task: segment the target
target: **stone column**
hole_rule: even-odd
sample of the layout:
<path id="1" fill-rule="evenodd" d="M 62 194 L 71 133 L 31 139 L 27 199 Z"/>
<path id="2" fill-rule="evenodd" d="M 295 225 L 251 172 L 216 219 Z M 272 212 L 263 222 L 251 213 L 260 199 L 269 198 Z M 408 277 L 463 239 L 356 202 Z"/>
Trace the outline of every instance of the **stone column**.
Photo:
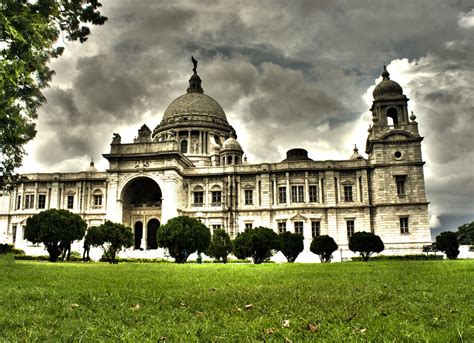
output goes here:
<path id="1" fill-rule="evenodd" d="M 199 131 L 199 146 L 200 154 L 203 155 L 204 153 L 204 138 L 203 140 L 204 136 L 203 131 Z"/>
<path id="2" fill-rule="evenodd" d="M 118 194 L 118 183 L 117 181 L 118 175 L 113 175 L 115 176 L 109 178 L 107 182 L 108 184 L 107 191 L 108 195 L 106 199 L 104 199 L 104 204 L 107 214 L 106 218 L 110 220 L 115 222 L 122 223 L 123 221 L 122 202 Z M 92 201 L 91 196 L 91 191 L 92 187 L 89 187 L 89 205 Z"/>
<path id="3" fill-rule="evenodd" d="M 162 194 L 164 199 L 162 203 L 162 220 L 161 224 L 164 224 L 170 219 L 177 216 L 178 198 L 178 192 L 180 192 L 179 185 L 179 181 L 178 176 L 176 172 L 172 170 L 168 170 L 164 172 L 163 181 Z"/>
<path id="4" fill-rule="evenodd" d="M 187 147 L 187 152 L 188 154 L 191 153 L 192 144 L 191 143 L 191 130 L 188 130 L 188 137 L 187 142 L 188 140 Z"/>
<path id="5" fill-rule="evenodd" d="M 305 174 L 304 185 L 304 200 L 305 204 L 308 204 L 309 202 L 309 192 L 308 177 L 308 173 L 306 170 Z"/>
<path id="6" fill-rule="evenodd" d="M 291 196 L 290 181 L 289 176 L 289 172 L 286 172 L 286 202 L 288 206 L 290 204 Z"/>
<path id="7" fill-rule="evenodd" d="M 142 237 L 140 247 L 144 250 L 148 250 L 147 243 L 147 238 L 148 234 L 147 229 L 147 224 L 145 216 L 143 219 L 142 217 Z"/>
<path id="8" fill-rule="evenodd" d="M 277 180 L 274 174 L 273 177 L 273 191 L 272 198 L 273 196 L 272 203 L 274 205 L 278 204 L 277 203 L 278 196 L 277 191 L 278 189 L 277 184 Z"/>

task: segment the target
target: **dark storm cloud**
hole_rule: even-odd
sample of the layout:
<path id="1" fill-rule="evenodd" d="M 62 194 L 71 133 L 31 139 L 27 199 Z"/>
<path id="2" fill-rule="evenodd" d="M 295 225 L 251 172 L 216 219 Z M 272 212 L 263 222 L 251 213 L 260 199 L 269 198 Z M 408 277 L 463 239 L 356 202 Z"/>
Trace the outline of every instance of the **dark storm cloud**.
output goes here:
<path id="1" fill-rule="evenodd" d="M 460 24 L 461 16 L 468 16 L 472 7 L 469 1 L 301 1 L 207 1 L 103 0 L 102 12 L 110 18 L 104 26 L 94 28 L 90 39 L 83 45 L 73 43 L 66 47 L 66 54 L 52 64 L 57 73 L 51 89 L 46 92 L 48 103 L 41 111 L 37 136 L 30 153 L 43 168 L 68 169 L 77 170 L 76 162 L 106 152 L 112 133 L 117 131 L 129 142 L 143 122 L 153 127 L 158 124 L 169 101 L 185 92 L 192 67 L 189 56 L 194 55 L 199 61 L 198 71 L 203 81 L 204 91 L 222 105 L 231 124 L 239 129 L 239 140 L 253 162 L 282 160 L 286 150 L 293 147 L 307 148 L 311 157 L 319 159 L 325 150 L 340 154 L 330 158 L 347 158 L 357 135 L 365 136 L 370 116 L 366 114 L 369 105 L 361 98 L 380 74 L 383 64 L 407 58 L 406 84 L 399 80 L 411 99 L 410 105 L 417 113 L 421 133 L 425 136 L 424 149 L 427 166 L 427 187 L 433 210 L 443 215 L 448 212 L 465 213 L 472 209 L 472 170 L 468 163 L 472 161 L 472 69 L 472 29 L 467 19 Z M 449 199 L 447 189 L 457 193 Z M 55 154 L 51 154 L 51 144 L 55 146 Z M 364 132 L 354 132 L 356 127 Z"/>

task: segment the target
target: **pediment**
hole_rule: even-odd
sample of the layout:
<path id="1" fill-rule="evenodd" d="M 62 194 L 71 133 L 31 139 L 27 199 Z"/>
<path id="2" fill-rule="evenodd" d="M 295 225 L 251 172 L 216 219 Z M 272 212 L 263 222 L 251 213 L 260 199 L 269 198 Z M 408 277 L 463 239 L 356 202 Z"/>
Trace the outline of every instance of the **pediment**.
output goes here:
<path id="1" fill-rule="evenodd" d="M 304 216 L 300 214 L 297 214 L 289 219 L 292 221 L 307 221 L 305 220 L 309 219 Z"/>

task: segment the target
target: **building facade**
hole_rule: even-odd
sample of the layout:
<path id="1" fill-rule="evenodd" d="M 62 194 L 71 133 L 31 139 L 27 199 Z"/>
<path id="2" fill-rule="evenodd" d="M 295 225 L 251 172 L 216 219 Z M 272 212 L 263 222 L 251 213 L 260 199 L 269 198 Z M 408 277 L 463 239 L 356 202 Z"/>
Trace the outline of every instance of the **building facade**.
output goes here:
<path id="1" fill-rule="evenodd" d="M 366 146 L 367 158 L 363 158 L 355 147 L 350 159 L 316 161 L 309 158 L 304 149 L 290 149 L 282 162 L 252 164 L 248 163 L 233 127 L 228 123 L 225 113 L 218 102 L 204 93 L 200 78 L 195 70 L 186 93 L 172 101 L 166 110 L 160 123 L 153 131 L 143 124 L 133 143 L 122 143 L 119 133 L 113 135 L 110 152 L 103 155 L 109 162 L 109 168 L 104 172 L 96 171 L 93 162 L 87 170 L 75 173 L 25 174 L 13 191 L 3 192 L 0 198 L 0 241 L 12 243 L 26 249 L 31 245 L 22 236 L 27 217 L 48 208 L 67 209 L 82 216 L 89 226 L 101 225 L 106 219 L 130 225 L 134 233 L 135 243 L 129 254 L 139 250 L 143 254 L 161 254 L 156 242 L 156 233 L 161 224 L 178 215 L 197 217 L 211 229 L 223 228 L 233 237 L 247 228 L 262 226 L 269 227 L 277 232 L 290 231 L 303 234 L 305 238 L 305 253 L 309 252 L 309 244 L 314 236 L 328 235 L 334 238 L 341 249 L 341 256 L 347 253 L 348 238 L 357 231 L 370 231 L 380 236 L 385 244 L 385 254 L 400 254 L 421 253 L 423 245 L 431 243 L 427 202 L 425 190 L 420 136 L 415 116 L 408 113 L 408 100 L 399 84 L 393 81 L 385 69 L 382 75 L 383 79 L 374 89 L 372 108 L 373 122 L 369 129 Z"/>

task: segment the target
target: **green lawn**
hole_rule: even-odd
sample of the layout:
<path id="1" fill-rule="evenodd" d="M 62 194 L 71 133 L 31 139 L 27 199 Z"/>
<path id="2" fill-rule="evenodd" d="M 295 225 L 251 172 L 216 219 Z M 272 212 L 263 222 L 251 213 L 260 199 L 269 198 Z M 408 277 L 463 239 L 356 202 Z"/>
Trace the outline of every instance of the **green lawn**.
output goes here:
<path id="1" fill-rule="evenodd" d="M 149 264 L 56 263 L 15 261 L 0 264 L 0 341 L 118 341 L 254 341 L 273 340 L 281 342 L 286 338 L 295 342 L 304 340 L 349 341 L 401 341 L 466 342 L 474 340 L 474 261 L 394 261 L 361 263 L 301 264 L 228 265 L 206 264 L 199 265 Z"/>

